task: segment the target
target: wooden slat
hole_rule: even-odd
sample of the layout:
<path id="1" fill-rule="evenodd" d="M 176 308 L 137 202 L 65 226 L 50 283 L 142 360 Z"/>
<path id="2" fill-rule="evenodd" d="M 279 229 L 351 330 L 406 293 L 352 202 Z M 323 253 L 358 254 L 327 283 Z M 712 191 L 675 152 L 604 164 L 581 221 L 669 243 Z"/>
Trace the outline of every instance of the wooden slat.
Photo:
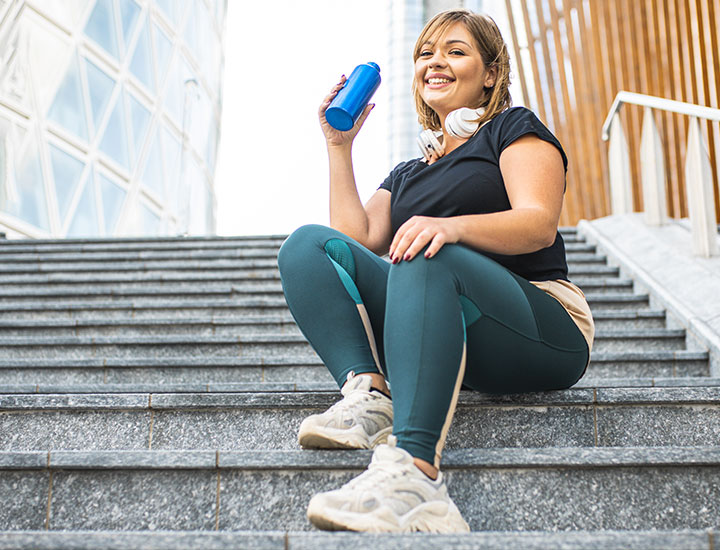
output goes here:
<path id="1" fill-rule="evenodd" d="M 525 75 L 525 69 L 522 61 L 521 50 L 515 23 L 511 0 L 506 0 L 506 8 L 513 46 L 516 63 L 519 75 Z M 530 106 L 531 104 L 529 92 L 527 87 L 526 78 L 522 77 L 519 79 L 521 87 L 521 92 L 523 96 L 523 104 Z"/>
<path id="2" fill-rule="evenodd" d="M 602 123 L 617 92 L 625 90 L 715 107 L 720 106 L 720 0 L 520 0 L 516 3 L 506 0 L 505 4 L 510 12 L 519 5 L 510 21 L 523 19 L 527 30 L 532 67 L 523 66 L 519 72 L 534 75 L 538 114 L 564 144 L 570 161 L 569 186 L 562 217 L 563 223 L 574 223 L 581 218 L 595 218 L 609 213 L 609 193 L 607 143 L 599 141 Z M 667 178 L 666 182 L 668 213 L 673 217 L 687 217 L 687 205 L 684 178 L 685 154 L 689 117 L 657 111 L 654 115 L 662 139 Z M 637 209 L 643 206 L 639 158 L 643 108 L 627 104 L 620 113 L 629 147 L 633 198 Z M 716 213 L 720 221 L 720 124 L 703 122 L 701 130 L 709 151 L 716 197 Z M 573 89 L 569 87 L 565 61 L 572 72 Z M 533 37 L 533 24 L 540 30 Z"/>

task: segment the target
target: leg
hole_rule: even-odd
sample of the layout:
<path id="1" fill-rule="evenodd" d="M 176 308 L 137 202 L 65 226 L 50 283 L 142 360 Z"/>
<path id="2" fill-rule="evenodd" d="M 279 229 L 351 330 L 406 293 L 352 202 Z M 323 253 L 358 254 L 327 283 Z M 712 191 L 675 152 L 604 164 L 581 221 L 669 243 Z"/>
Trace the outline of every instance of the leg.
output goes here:
<path id="1" fill-rule="evenodd" d="M 330 228 L 314 225 L 301 227 L 288 238 L 281 248 L 278 259 L 284 291 L 290 309 L 303 333 L 323 360 L 342 390 L 343 399 L 321 414 L 311 415 L 302 422 L 298 434 L 298 442 L 304 448 L 371 448 L 386 441 L 392 430 L 392 404 L 382 371 L 384 358 L 382 332 L 387 274 L 390 264 L 346 236 Z"/>
<path id="2" fill-rule="evenodd" d="M 278 261 L 283 289 L 289 308 L 299 327 L 332 374 L 339 386 L 344 384 L 349 373 L 381 373 L 384 367 L 384 350 L 382 332 L 384 319 L 386 282 L 390 264 L 344 234 L 327 227 L 316 225 L 307 225 L 296 230 L 285 242 L 279 252 Z"/>
<path id="3" fill-rule="evenodd" d="M 495 393 L 511 393 L 566 388 L 575 383 L 583 373 L 588 357 L 587 344 L 570 317 L 556 300 L 488 258 L 461 245 L 445 245 L 434 258 L 426 259 L 420 254 L 410 261 L 392 265 L 389 277 L 385 329 L 386 356 L 393 393 L 395 421 L 393 433 L 397 436 L 398 445 L 416 458 L 439 467 L 441 452 L 462 384 L 477 390 Z"/>

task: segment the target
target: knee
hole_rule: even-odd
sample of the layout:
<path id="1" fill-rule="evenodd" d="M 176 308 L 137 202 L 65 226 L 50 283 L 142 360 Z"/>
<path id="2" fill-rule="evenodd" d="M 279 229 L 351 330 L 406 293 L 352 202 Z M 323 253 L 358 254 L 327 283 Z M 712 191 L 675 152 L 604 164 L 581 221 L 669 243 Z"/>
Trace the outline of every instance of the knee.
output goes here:
<path id="1" fill-rule="evenodd" d="M 314 247 L 322 247 L 334 230 L 325 226 L 314 224 L 309 224 L 300 227 L 293 232 L 288 237 L 283 243 L 278 252 L 278 265 L 281 272 L 285 269 L 292 265 L 295 260 L 303 260 Z"/>

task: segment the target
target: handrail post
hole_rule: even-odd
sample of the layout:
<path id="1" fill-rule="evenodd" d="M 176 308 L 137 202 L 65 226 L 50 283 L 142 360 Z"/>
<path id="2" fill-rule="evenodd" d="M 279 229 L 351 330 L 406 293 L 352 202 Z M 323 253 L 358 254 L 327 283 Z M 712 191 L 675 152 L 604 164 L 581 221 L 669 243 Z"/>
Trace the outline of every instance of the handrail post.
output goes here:
<path id="1" fill-rule="evenodd" d="M 640 158 L 645 221 L 649 225 L 659 226 L 664 224 L 667 219 L 666 178 L 661 140 L 655 122 L 651 108 L 646 106 L 644 110 Z"/>
<path id="2" fill-rule="evenodd" d="M 714 193 L 712 183 L 711 167 L 707 150 L 701 135 L 698 117 L 691 117 L 687 145 L 687 154 L 685 167 L 686 187 L 689 215 L 692 229 L 693 249 L 695 254 L 705 257 L 718 255 L 718 236 L 714 208 Z"/>
<path id="3" fill-rule="evenodd" d="M 632 195 L 632 189 L 628 145 L 623 131 L 619 113 L 614 114 L 610 128 L 609 162 L 610 189 L 612 214 L 626 214 L 633 212 Z"/>

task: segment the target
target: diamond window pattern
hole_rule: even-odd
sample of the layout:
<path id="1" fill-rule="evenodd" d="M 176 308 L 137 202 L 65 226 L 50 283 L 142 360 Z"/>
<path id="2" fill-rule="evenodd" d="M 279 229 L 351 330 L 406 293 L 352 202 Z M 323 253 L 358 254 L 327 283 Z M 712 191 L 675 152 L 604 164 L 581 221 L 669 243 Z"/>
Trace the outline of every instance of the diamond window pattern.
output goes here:
<path id="1" fill-rule="evenodd" d="M 23 20 L 37 50 L 42 43 L 49 52 L 29 65 L 36 69 L 27 73 L 28 94 L 37 100 L 24 106 L 22 126 L 15 123 L 12 144 L 0 152 L 6 154 L 15 193 L 0 195 L 0 210 L 55 237 L 133 234 L 158 234 L 212 231 L 213 179 L 221 98 L 219 73 L 222 67 L 222 32 L 227 0 L 34 0 L 32 13 L 42 15 L 43 24 L 36 27 L 33 19 Z M 0 89 L 0 117 L 21 107 L 5 88 Z M 52 25 L 58 25 L 60 32 L 52 33 Z"/>
<path id="2" fill-rule="evenodd" d="M 87 36 L 92 39 L 110 54 L 117 59 L 119 56 L 118 41 L 117 41 L 114 9 L 112 0 L 97 0 L 94 8 L 87 23 L 84 31 Z"/>
<path id="3" fill-rule="evenodd" d="M 136 77 L 151 91 L 155 91 L 154 74 L 151 53 L 151 49 L 149 32 L 149 28 L 145 20 L 143 23 L 130 66 L 130 72 Z"/>
<path id="4" fill-rule="evenodd" d="M 78 204 L 75 210 L 72 222 L 67 233 L 67 237 L 86 237 L 100 234 L 100 228 L 97 210 L 97 205 L 94 182 L 92 178 L 87 178 Z"/>
<path id="5" fill-rule="evenodd" d="M 84 140 L 88 140 L 87 124 L 79 69 L 77 58 L 74 54 L 67 71 L 48 113 L 48 118 L 57 123 L 70 132 Z"/>
<path id="6" fill-rule="evenodd" d="M 111 96 L 115 83 L 115 81 L 89 60 L 85 59 L 85 66 L 94 131 L 93 132 L 93 137 L 100 126 Z"/>
<path id="7" fill-rule="evenodd" d="M 126 52 L 128 49 L 128 45 L 130 44 L 134 28 L 139 16 L 141 8 L 134 0 L 119 0 L 119 4 L 121 21 Z"/>
<path id="8" fill-rule="evenodd" d="M 100 151 L 106 154 L 118 164 L 127 170 L 130 165 L 128 142 L 128 134 L 126 124 L 126 119 L 122 96 L 118 95 L 112 112 L 99 147 Z"/>
<path id="9" fill-rule="evenodd" d="M 112 235 L 119 218 L 124 201 L 127 194 L 125 190 L 108 178 L 102 174 L 98 174 L 98 178 L 100 185 L 101 192 L 105 226 L 105 234 Z"/>
<path id="10" fill-rule="evenodd" d="M 50 159 L 53 172 L 56 194 L 59 211 L 60 219 L 65 220 L 74 195 L 80 181 L 85 164 L 73 156 L 54 145 L 50 145 Z"/>

